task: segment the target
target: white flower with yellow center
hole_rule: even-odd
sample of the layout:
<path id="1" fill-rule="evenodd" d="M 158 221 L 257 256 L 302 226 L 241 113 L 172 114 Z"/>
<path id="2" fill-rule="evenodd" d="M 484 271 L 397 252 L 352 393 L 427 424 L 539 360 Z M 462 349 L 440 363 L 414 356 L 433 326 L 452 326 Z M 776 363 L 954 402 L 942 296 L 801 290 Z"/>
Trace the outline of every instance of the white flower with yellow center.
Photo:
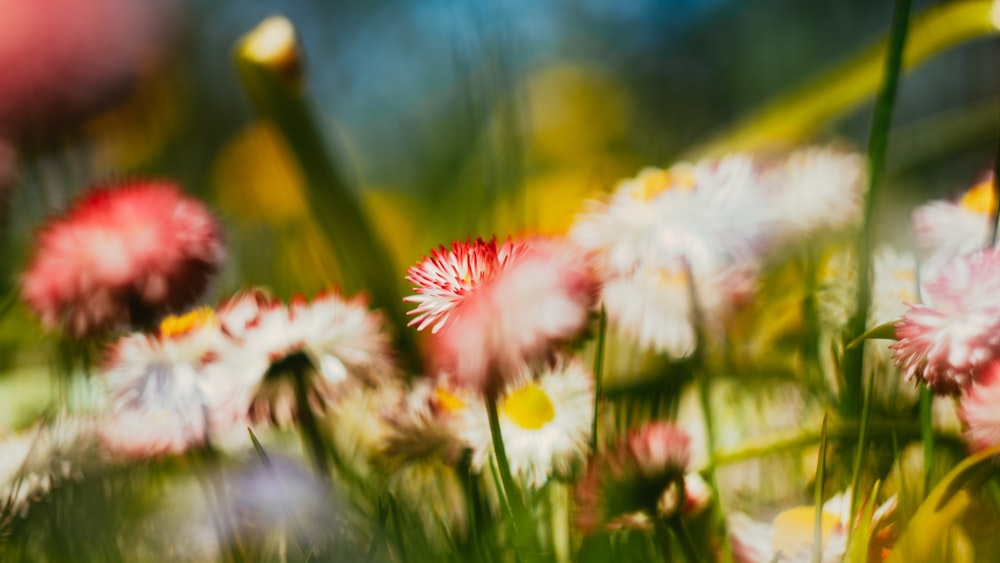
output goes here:
<path id="1" fill-rule="evenodd" d="M 922 269 L 921 279 L 932 279 L 935 273 L 950 261 L 958 256 L 970 253 L 988 246 L 992 232 L 991 225 L 996 206 L 992 188 L 992 175 L 973 187 L 956 202 L 950 201 L 933 201 L 918 208 L 912 215 L 912 222 Z"/>
<path id="2" fill-rule="evenodd" d="M 500 429 L 512 473 L 531 486 L 540 487 L 553 475 L 569 475 L 587 452 L 593 412 L 593 377 L 578 358 L 560 360 L 534 377 L 526 370 L 521 383 L 510 386 L 498 400 Z M 479 401 L 468 404 L 463 411 L 458 432 L 472 450 L 472 468 L 478 472 L 489 466 L 490 460 L 494 455 L 486 407 Z"/>
<path id="3" fill-rule="evenodd" d="M 762 245 L 772 235 L 773 215 L 766 203 L 765 188 L 756 165 L 751 157 L 739 155 L 715 160 L 706 160 L 696 164 L 679 163 L 667 170 L 646 168 L 637 177 L 620 182 L 613 195 L 605 201 L 592 203 L 589 212 L 579 217 L 571 231 L 571 238 L 584 249 L 595 252 L 608 277 L 629 274 L 642 264 L 663 268 L 686 262 L 694 272 L 712 271 L 728 264 L 753 262 L 758 258 Z"/>
<path id="4" fill-rule="evenodd" d="M 816 511 L 815 506 L 796 506 L 780 512 L 769 522 L 759 522 L 740 512 L 735 513 L 728 517 L 728 529 L 735 559 L 741 563 L 809 563 L 813 561 L 815 533 Z M 821 562 L 826 563 L 839 563 L 843 559 L 852 522 L 850 515 L 850 495 L 842 492 L 828 500 L 820 509 L 820 520 Z M 872 522 L 875 526 L 897 506 L 894 496 L 873 511 Z M 858 511 L 863 508 L 859 502 Z"/>

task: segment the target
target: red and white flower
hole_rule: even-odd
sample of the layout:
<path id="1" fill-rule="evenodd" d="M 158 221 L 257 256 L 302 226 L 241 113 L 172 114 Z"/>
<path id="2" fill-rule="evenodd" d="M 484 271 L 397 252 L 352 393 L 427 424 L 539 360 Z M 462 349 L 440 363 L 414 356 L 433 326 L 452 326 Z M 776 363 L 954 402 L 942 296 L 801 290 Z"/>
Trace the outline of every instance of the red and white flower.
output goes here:
<path id="1" fill-rule="evenodd" d="M 1000 444 L 1000 362 L 995 362 L 984 370 L 976 382 L 963 393 L 960 399 L 959 417 L 964 421 L 967 428 L 964 434 L 966 439 L 974 450 L 986 449 Z"/>
<path id="2" fill-rule="evenodd" d="M 924 382 L 937 393 L 956 394 L 973 382 L 981 370 L 1000 356 L 1000 250 L 990 249 L 963 256 L 949 263 L 924 289 L 925 304 L 911 304 L 908 311 L 896 326 L 897 343 L 893 345 L 894 361 L 901 367 L 905 378 Z"/>
<path id="3" fill-rule="evenodd" d="M 221 227 L 206 207 L 196 200 L 183 195 L 176 185 L 167 181 L 137 181 L 92 189 L 84 194 L 64 216 L 50 220 L 38 234 L 36 250 L 22 279 L 22 297 L 49 330 L 61 327 L 73 337 L 81 337 L 124 326 L 152 326 L 160 316 L 187 308 L 200 298 L 225 258 Z"/>

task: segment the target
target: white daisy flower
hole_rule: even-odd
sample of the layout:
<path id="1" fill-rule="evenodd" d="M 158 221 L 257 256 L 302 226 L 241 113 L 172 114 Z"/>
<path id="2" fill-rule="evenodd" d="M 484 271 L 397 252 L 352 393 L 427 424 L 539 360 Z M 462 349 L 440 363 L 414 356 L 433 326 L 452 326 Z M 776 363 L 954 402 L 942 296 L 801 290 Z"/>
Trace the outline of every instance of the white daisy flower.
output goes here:
<path id="1" fill-rule="evenodd" d="M 727 527 L 733 549 L 734 558 L 741 563 L 808 563 L 813 561 L 813 546 L 816 511 L 814 506 L 797 506 L 778 513 L 770 522 L 758 521 L 738 511 L 727 518 Z M 839 563 L 843 558 L 847 545 L 848 536 L 853 519 L 850 515 L 850 495 L 842 492 L 828 500 L 821 508 L 821 540 L 822 544 L 821 561 L 825 563 Z M 895 509 L 896 503 L 894 496 L 875 510 L 872 516 L 872 523 L 876 525 Z"/>
<path id="2" fill-rule="evenodd" d="M 667 170 L 646 168 L 636 178 L 622 181 L 607 201 L 593 203 L 589 212 L 579 217 L 570 234 L 581 247 L 597 253 L 609 275 L 627 274 L 644 262 L 659 267 L 676 267 L 678 263 L 687 263 L 694 272 L 711 271 L 733 262 L 741 263 L 756 260 L 762 245 L 772 234 L 772 213 L 766 204 L 764 188 L 753 160 L 746 156 L 732 156 L 717 160 L 706 160 L 696 164 L 680 163 Z"/>
<path id="3" fill-rule="evenodd" d="M 511 385 L 499 399 L 499 415 L 500 429 L 512 473 L 533 487 L 540 487 L 553 475 L 569 475 L 577 464 L 581 463 L 587 451 L 593 412 L 593 384 L 592 375 L 577 357 L 569 360 L 561 359 L 532 378 L 529 370 L 525 370 L 522 383 Z M 472 468 L 478 472 L 489 465 L 489 460 L 494 456 L 488 419 L 485 406 L 477 400 L 464 410 L 459 432 L 472 450 Z"/>
<path id="4" fill-rule="evenodd" d="M 613 277 L 605 281 L 601 296 L 607 312 L 610 326 L 628 340 L 635 342 L 639 347 L 665 353 L 674 359 L 682 359 L 693 353 L 697 345 L 696 320 L 687 275 L 684 270 L 643 266 L 631 274 Z M 754 281 L 752 273 L 735 268 L 694 275 L 695 290 L 705 329 L 711 332 L 718 332 L 727 313 L 737 304 L 752 294 Z"/>
<path id="5" fill-rule="evenodd" d="M 203 444 L 214 435 L 228 430 L 238 419 L 221 406 L 231 402 L 231 387 L 221 377 L 221 373 L 206 369 L 226 347 L 226 340 L 211 309 L 201 308 L 179 317 L 166 317 L 157 335 L 138 333 L 123 337 L 112 348 L 102 376 L 108 392 L 110 413 L 102 423 L 100 434 L 105 446 L 113 452 L 132 457 L 143 457 L 181 453 L 193 446 Z"/>
<path id="6" fill-rule="evenodd" d="M 973 187 L 956 202 L 939 200 L 928 203 L 918 208 L 912 215 L 912 222 L 919 256 L 921 263 L 921 278 L 930 280 L 944 266 L 954 258 L 988 247 L 992 232 L 991 223 L 996 205 L 992 190 L 992 174 L 984 180 Z"/>
<path id="7" fill-rule="evenodd" d="M 768 181 L 774 183 L 777 193 L 775 204 L 780 223 L 789 238 L 831 230 L 840 230 L 856 224 L 860 221 L 862 197 L 866 177 L 865 162 L 861 155 L 828 147 L 822 148 L 813 147 L 794 152 L 767 173 Z"/>
<path id="8" fill-rule="evenodd" d="M 472 398 L 471 392 L 463 389 L 446 387 L 443 383 L 435 383 L 425 379 L 416 383 L 413 387 L 393 408 L 387 409 L 381 413 L 388 428 L 380 447 L 383 456 L 397 462 L 405 462 L 437 458 L 449 463 L 457 462 L 465 446 L 458 432 L 463 414 Z"/>

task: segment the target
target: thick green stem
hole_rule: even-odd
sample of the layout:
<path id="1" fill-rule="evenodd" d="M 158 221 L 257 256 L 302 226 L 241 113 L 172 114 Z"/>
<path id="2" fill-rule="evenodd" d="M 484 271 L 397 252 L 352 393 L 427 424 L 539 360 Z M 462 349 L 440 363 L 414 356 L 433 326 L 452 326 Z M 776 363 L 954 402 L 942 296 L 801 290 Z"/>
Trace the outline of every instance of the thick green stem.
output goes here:
<path id="1" fill-rule="evenodd" d="M 681 547 L 686 559 L 691 563 L 700 563 L 701 559 L 684 522 L 681 516 L 675 515 L 668 520 L 669 525 L 674 534 L 678 539 Z"/>
<path id="2" fill-rule="evenodd" d="M 294 28 L 287 19 L 272 16 L 247 34 L 237 43 L 234 55 L 236 67 L 244 88 L 258 114 L 275 125 L 297 161 L 308 186 L 307 200 L 319 226 L 335 253 L 342 288 L 347 294 L 362 291 L 370 292 L 374 305 L 385 309 L 400 326 L 405 325 L 405 316 L 393 266 L 385 247 L 370 224 L 368 217 L 331 154 L 329 146 L 305 92 L 305 75 Z M 416 367 L 417 355 L 410 331 L 401 330 L 396 333 L 402 350 Z"/>
<path id="3" fill-rule="evenodd" d="M 716 156 L 736 151 L 761 149 L 770 146 L 788 146 L 797 144 L 815 134 L 832 121 L 867 100 L 878 89 L 889 42 L 881 41 L 801 87 L 772 101 L 733 127 L 689 152 L 687 158 Z M 903 53 L 902 67 L 909 69 L 936 54 L 968 40 L 996 35 L 1000 32 L 992 18 L 993 2 L 989 0 L 952 2 L 930 8 L 915 18 L 912 24 L 912 41 L 908 42 Z"/>
<path id="4" fill-rule="evenodd" d="M 935 447 L 935 438 L 933 428 L 933 393 L 925 386 L 921 386 L 919 398 L 919 411 L 921 435 L 923 449 L 924 471 L 924 491 L 929 492 L 933 484 L 932 476 L 932 472 Z"/>
<path id="5" fill-rule="evenodd" d="M 308 394 L 308 384 L 307 379 L 309 375 L 305 366 L 297 366 L 291 373 L 295 392 L 296 406 L 299 426 L 303 441 L 317 472 L 323 480 L 329 480 L 331 476 L 328 455 L 328 449 L 322 437 L 318 423 L 309 403 Z"/>
<path id="6" fill-rule="evenodd" d="M 869 178 L 864 208 L 863 225 L 856 244 L 857 272 L 856 280 L 857 290 L 854 311 L 849 323 L 846 344 L 865 332 L 867 323 L 871 297 L 872 228 L 874 219 L 875 206 L 883 181 L 891 120 L 897 92 L 909 22 L 910 0 L 896 0 L 890 32 L 890 41 L 884 68 L 884 78 L 877 98 L 871 125 L 868 155 Z M 841 373 L 843 387 L 841 391 L 841 413 L 850 416 L 858 416 L 862 403 L 862 372 L 864 361 L 864 345 L 846 350 Z"/>

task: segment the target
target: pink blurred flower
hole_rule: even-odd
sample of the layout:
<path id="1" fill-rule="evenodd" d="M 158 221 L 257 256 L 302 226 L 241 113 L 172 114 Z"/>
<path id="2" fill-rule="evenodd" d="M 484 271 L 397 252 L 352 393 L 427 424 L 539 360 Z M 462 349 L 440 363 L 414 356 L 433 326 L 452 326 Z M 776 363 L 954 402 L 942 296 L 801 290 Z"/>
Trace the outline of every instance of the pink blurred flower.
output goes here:
<path id="1" fill-rule="evenodd" d="M 655 478 L 666 475 L 681 474 L 685 472 L 690 461 L 690 438 L 688 434 L 672 423 L 660 421 L 647 424 L 630 434 L 628 441 L 629 448 L 636 461 L 638 467 L 643 476 L 647 478 Z"/>
<path id="2" fill-rule="evenodd" d="M 974 450 L 986 449 L 993 446 L 1000 445 L 1000 362 L 995 362 L 983 370 L 976 382 L 965 391 L 960 399 L 960 408 L 959 415 L 966 424 L 965 438 Z"/>
<path id="3" fill-rule="evenodd" d="M 438 368 L 453 378 L 455 384 L 469 388 L 499 390 L 505 381 L 520 374 L 523 363 L 548 354 L 554 345 L 570 340 L 584 330 L 597 293 L 597 286 L 590 264 L 582 252 L 563 241 L 540 238 L 527 241 L 506 242 L 494 252 L 497 243 L 455 243 L 451 253 L 439 253 L 411 269 L 409 279 L 418 285 L 418 295 L 409 300 L 422 303 L 417 311 L 423 315 L 421 327 L 437 320 L 438 337 L 433 341 L 434 359 Z"/>
<path id="4" fill-rule="evenodd" d="M 0 97 L 0 133 L 15 137 L 40 128 L 47 128 L 78 120 L 107 107 L 122 97 L 140 74 L 159 57 L 170 31 L 176 2 L 172 0 L 49 0 L 34 1 L 0 0 L 0 76 L 4 77 Z"/>
<path id="5" fill-rule="evenodd" d="M 900 366 L 907 381 L 924 381 L 935 393 L 956 394 L 975 380 L 981 369 L 1000 357 L 1000 250 L 990 249 L 963 256 L 951 262 L 924 289 L 925 304 L 911 304 L 908 311 L 896 326 L 897 343 L 893 345 L 895 362 Z"/>
<path id="6" fill-rule="evenodd" d="M 48 329 L 62 328 L 73 337 L 82 337 L 120 326 L 149 326 L 164 314 L 184 309 L 200 298 L 225 258 L 221 227 L 206 207 L 198 201 L 183 195 L 176 185 L 167 181 L 135 181 L 94 189 L 84 194 L 64 216 L 50 220 L 37 235 L 37 247 L 22 280 L 22 296 Z"/>

